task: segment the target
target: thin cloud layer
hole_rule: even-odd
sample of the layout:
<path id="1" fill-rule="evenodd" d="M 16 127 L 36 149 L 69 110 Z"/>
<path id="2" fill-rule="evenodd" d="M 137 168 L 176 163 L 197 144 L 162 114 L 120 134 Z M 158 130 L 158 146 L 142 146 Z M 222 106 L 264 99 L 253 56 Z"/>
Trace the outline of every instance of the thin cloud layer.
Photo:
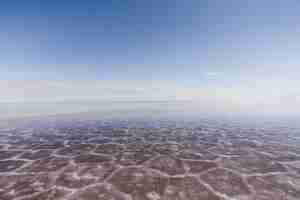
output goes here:
<path id="1" fill-rule="evenodd" d="M 259 81 L 242 85 L 227 87 L 212 87 L 206 86 L 196 88 L 188 87 L 180 87 L 171 82 L 157 81 L 156 82 L 136 81 L 48 81 L 0 81 L 1 103 L 13 102 L 18 103 L 31 102 L 82 101 L 168 101 L 189 102 L 184 105 L 184 108 L 188 108 L 194 111 L 229 112 L 266 113 L 300 113 L 300 89 L 289 87 L 294 83 L 286 81 L 284 86 L 277 84 L 278 79 L 269 82 L 263 81 Z M 270 84 L 273 85 L 274 90 L 268 90 Z"/>

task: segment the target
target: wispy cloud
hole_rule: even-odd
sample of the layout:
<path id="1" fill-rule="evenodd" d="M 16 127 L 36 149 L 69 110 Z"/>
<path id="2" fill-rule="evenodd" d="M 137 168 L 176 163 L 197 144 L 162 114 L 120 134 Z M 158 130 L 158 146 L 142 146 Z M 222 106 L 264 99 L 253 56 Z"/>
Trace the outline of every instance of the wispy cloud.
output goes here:
<path id="1" fill-rule="evenodd" d="M 0 101 L 5 102 L 37 101 L 46 101 L 69 100 L 90 100 L 97 99 L 101 100 L 130 99 L 164 99 L 169 98 L 170 94 L 174 93 L 175 87 L 162 82 L 156 82 L 155 84 L 151 82 L 115 81 L 100 81 L 96 80 L 78 81 L 31 81 L 0 81 L 0 92 L 1 97 Z"/>
<path id="2" fill-rule="evenodd" d="M 219 74 L 220 73 L 211 71 L 209 72 L 204 73 L 204 77 L 209 80 L 217 80 L 219 78 Z"/>

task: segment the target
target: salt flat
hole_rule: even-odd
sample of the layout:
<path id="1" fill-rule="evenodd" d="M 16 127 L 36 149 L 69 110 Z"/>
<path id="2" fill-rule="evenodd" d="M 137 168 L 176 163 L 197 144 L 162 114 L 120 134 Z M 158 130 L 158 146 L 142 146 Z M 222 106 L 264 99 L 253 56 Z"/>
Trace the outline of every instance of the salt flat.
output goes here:
<path id="1" fill-rule="evenodd" d="M 221 123 L 212 120 L 201 120 L 190 122 L 166 120 L 113 120 L 69 119 L 58 119 L 28 120 L 28 122 L 3 127 L 0 131 L 0 200 L 130 200 L 231 200 L 235 199 L 248 200 L 295 200 L 300 198 L 300 156 L 299 129 L 288 126 L 246 126 L 241 124 Z"/>

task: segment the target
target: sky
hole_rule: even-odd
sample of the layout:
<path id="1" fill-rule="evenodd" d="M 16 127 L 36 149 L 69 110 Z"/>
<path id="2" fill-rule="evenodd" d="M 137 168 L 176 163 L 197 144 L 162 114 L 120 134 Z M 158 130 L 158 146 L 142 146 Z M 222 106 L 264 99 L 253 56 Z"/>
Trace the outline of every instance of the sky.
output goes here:
<path id="1" fill-rule="evenodd" d="M 212 107 L 217 105 L 230 111 L 243 110 L 247 112 L 260 111 L 275 113 L 300 113 L 300 61 L 299 57 L 300 47 L 300 2 L 296 0 L 254 0 L 250 1 L 230 0 L 226 1 L 212 0 L 163 0 L 98 0 L 82 1 L 76 0 L 28 1 L 4 0 L 0 4 L 0 102 L 19 102 L 85 100 L 192 100 L 197 104 L 202 104 Z"/>

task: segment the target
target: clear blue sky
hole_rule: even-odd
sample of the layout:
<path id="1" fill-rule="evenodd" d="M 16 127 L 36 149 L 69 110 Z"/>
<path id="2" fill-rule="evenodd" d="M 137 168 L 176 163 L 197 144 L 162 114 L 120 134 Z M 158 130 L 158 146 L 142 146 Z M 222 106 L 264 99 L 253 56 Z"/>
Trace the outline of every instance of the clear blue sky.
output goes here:
<path id="1" fill-rule="evenodd" d="M 137 86 L 144 88 L 151 86 L 147 95 L 154 97 L 153 86 L 162 87 L 168 85 L 165 90 L 171 91 L 169 97 L 181 88 L 179 93 L 188 96 L 195 91 L 233 97 L 237 96 L 239 102 L 254 96 L 257 99 L 278 96 L 288 102 L 299 103 L 299 93 L 300 61 L 299 57 L 300 47 L 300 2 L 296 0 L 253 0 L 249 1 L 233 0 L 224 1 L 214 0 L 93 0 L 89 1 L 65 0 L 38 1 L 30 0 L 23 1 L 3 0 L 0 6 L 0 79 L 10 81 L 10 90 L 3 93 L 7 100 L 20 98 L 17 91 L 24 86 L 31 95 L 29 88 L 34 81 L 41 80 L 52 82 L 56 80 L 55 87 L 49 93 L 57 96 L 66 92 L 57 85 L 71 81 L 75 82 L 74 91 L 85 90 L 81 81 L 92 80 L 107 81 L 112 85 L 128 85 L 126 90 Z M 45 90 L 50 88 L 46 82 Z M 87 83 L 89 88 L 95 84 Z M 142 89 L 134 88 L 135 92 Z M 20 86 L 19 80 L 24 80 Z M 46 96 L 51 100 L 51 95 Z"/>

